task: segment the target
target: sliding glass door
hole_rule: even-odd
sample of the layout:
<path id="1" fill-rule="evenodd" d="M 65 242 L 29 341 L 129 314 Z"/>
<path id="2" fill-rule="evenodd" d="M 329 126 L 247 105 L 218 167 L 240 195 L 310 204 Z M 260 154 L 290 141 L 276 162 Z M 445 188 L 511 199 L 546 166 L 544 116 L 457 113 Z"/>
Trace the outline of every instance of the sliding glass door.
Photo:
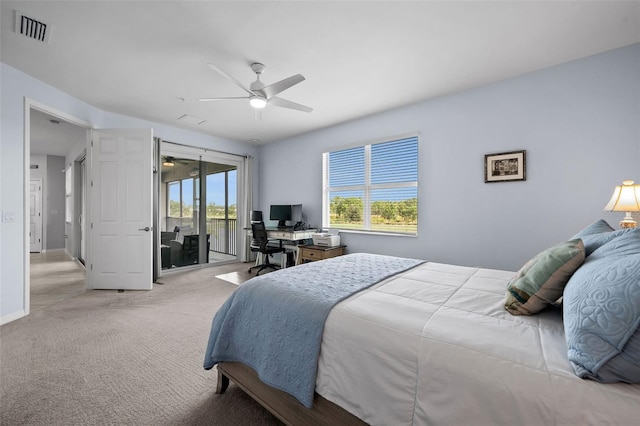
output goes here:
<path id="1" fill-rule="evenodd" d="M 239 260 L 237 247 L 239 227 L 238 222 L 238 165 L 211 161 L 216 158 L 200 156 L 196 159 L 190 157 L 189 153 L 182 153 L 170 150 L 163 150 L 161 155 L 159 223 L 160 229 L 160 264 L 163 271 L 196 265 L 235 261 Z"/>
<path id="2" fill-rule="evenodd" d="M 236 233 L 238 228 L 237 215 L 237 169 L 230 169 L 213 173 L 206 174 L 206 214 L 207 232 L 212 236 L 211 243 L 211 252 L 232 255 L 237 255 Z"/>

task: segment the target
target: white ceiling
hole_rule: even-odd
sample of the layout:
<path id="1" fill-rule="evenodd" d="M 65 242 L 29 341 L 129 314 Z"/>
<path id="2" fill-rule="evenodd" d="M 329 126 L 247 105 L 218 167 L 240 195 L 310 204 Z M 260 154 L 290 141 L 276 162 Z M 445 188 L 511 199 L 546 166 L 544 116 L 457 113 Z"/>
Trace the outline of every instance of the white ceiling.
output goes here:
<path id="1" fill-rule="evenodd" d="M 409 104 L 478 86 L 640 41 L 640 2 L 594 1 L 537 2 L 511 1 L 291 1 L 287 2 L 205 1 L 1 1 L 1 61 L 101 109 L 244 142 L 267 143 Z M 267 105 L 259 121 L 246 101 L 197 102 L 200 97 L 246 96 L 242 90 L 207 66 L 211 62 L 248 86 L 255 78 L 249 65 L 257 61 L 267 65 L 261 79 L 266 85 L 301 72 L 307 80 L 281 93 L 280 97 L 315 108 L 311 114 Z M 48 24 L 52 34 L 47 45 L 13 33 L 14 9 Z M 207 121 L 200 125 L 176 120 L 186 113 Z"/>
<path id="2" fill-rule="evenodd" d="M 79 142 L 86 141 L 86 129 L 82 127 L 72 124 L 60 118 L 56 117 L 32 108 L 30 116 L 30 153 L 34 155 L 49 155 L 66 156 L 70 149 Z"/>

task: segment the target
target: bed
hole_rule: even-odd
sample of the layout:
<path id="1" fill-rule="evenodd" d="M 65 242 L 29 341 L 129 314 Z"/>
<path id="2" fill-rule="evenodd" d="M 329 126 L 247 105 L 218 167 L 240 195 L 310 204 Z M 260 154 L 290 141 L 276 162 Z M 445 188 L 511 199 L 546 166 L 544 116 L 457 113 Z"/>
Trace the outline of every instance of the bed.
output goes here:
<path id="1" fill-rule="evenodd" d="M 565 329 L 579 334 L 567 318 L 577 302 L 547 306 L 531 315 L 515 315 L 505 308 L 505 292 L 514 282 L 514 272 L 417 261 L 412 265 L 387 275 L 340 299 L 330 308 L 322 325 L 316 368 L 313 372 L 312 403 L 291 391 L 264 372 L 273 368 L 272 361 L 288 364 L 287 350 L 278 349 L 280 355 L 268 354 L 265 364 L 233 354 L 224 359 L 212 349 L 221 342 L 219 333 L 213 324 L 205 361 L 205 369 L 217 365 L 219 376 L 217 392 L 223 392 L 230 378 L 286 424 L 342 424 L 407 425 L 440 424 L 511 425 L 637 424 L 640 408 L 640 386 L 611 379 L 602 363 L 595 369 L 582 359 L 585 349 L 565 334 Z M 615 245 L 610 231 L 596 227 L 590 231 L 585 228 L 571 244 L 574 250 L 582 251 L 582 257 L 575 255 L 570 271 L 562 271 L 565 298 L 580 299 L 581 290 L 594 284 L 583 284 L 584 280 L 607 269 L 601 258 L 614 256 L 618 272 L 621 264 L 640 265 L 640 232 L 617 233 Z M 341 272 L 331 278 L 332 271 L 341 271 L 340 264 L 367 259 L 375 264 L 391 257 L 362 254 L 352 254 L 264 275 L 271 278 L 257 287 L 266 288 L 295 270 L 295 277 L 305 276 L 304 287 L 316 276 L 321 276 L 320 288 L 339 280 Z M 640 320 L 640 270 L 627 269 L 626 282 L 633 289 L 624 294 L 630 299 L 626 340 L 617 342 L 618 349 L 607 360 L 625 358 L 622 362 L 640 362 L 635 351 L 640 338 L 637 331 Z M 608 288 L 620 280 L 607 274 Z M 243 309 L 250 303 L 263 304 L 262 296 L 256 300 L 242 303 Z M 633 365 L 629 372 L 632 382 L 638 369 Z M 529 262 L 523 270 L 530 273 L 534 267 Z M 239 322 L 231 321 L 231 327 L 240 328 Z M 593 329 L 587 332 L 593 341 Z M 532 293 L 531 302 L 539 297 Z M 251 338 L 243 344 L 251 346 Z M 598 289 L 586 293 L 598 294 Z"/>

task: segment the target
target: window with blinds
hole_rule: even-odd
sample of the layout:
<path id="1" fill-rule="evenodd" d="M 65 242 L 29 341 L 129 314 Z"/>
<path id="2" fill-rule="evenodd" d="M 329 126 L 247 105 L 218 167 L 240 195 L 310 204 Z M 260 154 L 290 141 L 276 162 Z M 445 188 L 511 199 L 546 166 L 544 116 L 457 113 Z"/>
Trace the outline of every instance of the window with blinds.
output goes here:
<path id="1" fill-rule="evenodd" d="M 413 136 L 405 138 L 392 140 L 358 147 L 323 153 L 323 227 L 345 230 L 413 235 L 417 235 L 418 199 L 418 137 Z"/>

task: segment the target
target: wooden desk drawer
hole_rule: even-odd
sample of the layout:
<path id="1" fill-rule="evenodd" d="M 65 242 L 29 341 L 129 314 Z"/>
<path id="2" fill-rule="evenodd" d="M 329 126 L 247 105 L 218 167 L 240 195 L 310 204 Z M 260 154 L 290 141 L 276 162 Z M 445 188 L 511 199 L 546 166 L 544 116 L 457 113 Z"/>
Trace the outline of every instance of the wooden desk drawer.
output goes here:
<path id="1" fill-rule="evenodd" d="M 345 254 L 345 247 L 347 247 L 343 245 L 335 247 L 311 246 L 300 246 L 301 255 L 300 255 L 302 262 L 307 261 L 314 261 L 326 259 L 343 255 Z"/>
<path id="2" fill-rule="evenodd" d="M 302 253 L 303 260 L 305 259 L 314 260 L 318 260 L 323 258 L 323 253 L 319 251 L 315 250 L 308 249 L 304 249 L 303 248 Z"/>

